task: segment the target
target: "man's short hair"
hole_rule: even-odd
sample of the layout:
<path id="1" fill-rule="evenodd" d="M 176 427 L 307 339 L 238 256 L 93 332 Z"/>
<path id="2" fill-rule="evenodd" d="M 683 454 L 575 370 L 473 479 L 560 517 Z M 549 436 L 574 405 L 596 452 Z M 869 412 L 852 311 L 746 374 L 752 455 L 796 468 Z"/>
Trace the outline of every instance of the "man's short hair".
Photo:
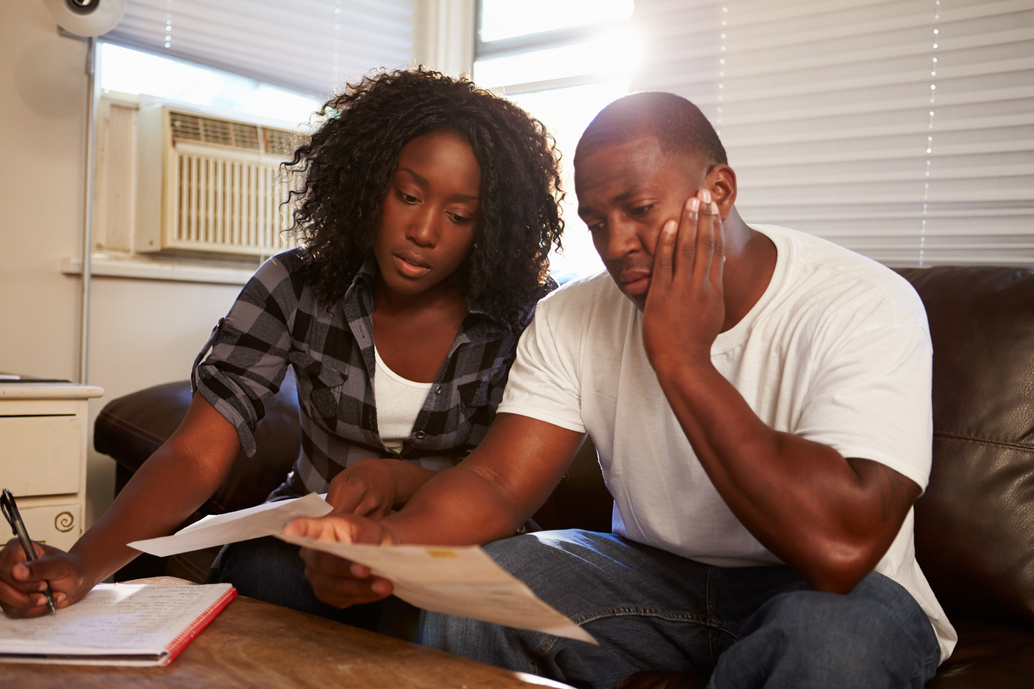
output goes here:
<path id="1" fill-rule="evenodd" d="M 575 165 L 583 158 L 603 147 L 623 144 L 643 137 L 657 137 L 663 152 L 668 155 L 686 155 L 700 158 L 708 170 L 719 164 L 727 164 L 726 152 L 713 126 L 698 107 L 684 97 L 664 92 L 641 92 L 618 99 L 601 110 L 585 130 L 576 148 L 574 159 Z"/>

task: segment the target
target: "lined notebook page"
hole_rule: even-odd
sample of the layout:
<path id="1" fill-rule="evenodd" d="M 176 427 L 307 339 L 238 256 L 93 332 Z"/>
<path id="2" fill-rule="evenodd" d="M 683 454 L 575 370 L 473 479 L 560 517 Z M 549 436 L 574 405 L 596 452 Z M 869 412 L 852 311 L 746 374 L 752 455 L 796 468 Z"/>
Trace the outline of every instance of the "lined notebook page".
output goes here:
<path id="1" fill-rule="evenodd" d="M 164 665 L 172 661 L 237 594 L 231 584 L 194 585 L 100 584 L 73 606 L 58 610 L 56 614 L 29 619 L 0 618 L 0 661 L 127 665 Z"/>

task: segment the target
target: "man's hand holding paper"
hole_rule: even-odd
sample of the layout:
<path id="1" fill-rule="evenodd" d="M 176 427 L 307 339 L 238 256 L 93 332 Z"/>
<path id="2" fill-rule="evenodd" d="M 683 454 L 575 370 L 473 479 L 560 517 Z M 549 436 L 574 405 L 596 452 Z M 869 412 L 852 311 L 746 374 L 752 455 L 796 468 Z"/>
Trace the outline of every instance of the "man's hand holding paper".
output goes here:
<path id="1" fill-rule="evenodd" d="M 312 556 L 321 555 L 326 562 L 351 563 L 352 568 L 365 564 L 364 570 L 373 573 L 371 587 L 376 589 L 378 581 L 388 583 L 395 595 L 411 604 L 428 610 L 478 619 L 570 638 L 596 644 L 595 640 L 586 632 L 540 599 L 520 581 L 502 569 L 479 546 L 430 546 L 406 545 L 390 546 L 342 541 L 352 536 L 370 537 L 374 532 L 365 530 L 362 519 L 336 516 L 328 519 L 301 519 L 293 521 L 278 538 L 299 545 Z M 297 531 L 320 534 L 327 540 L 317 540 L 291 534 Z"/>
<path id="2" fill-rule="evenodd" d="M 309 546 L 311 541 L 334 542 L 345 544 L 388 545 L 392 542 L 389 535 L 379 522 L 364 517 L 337 514 L 331 519 L 313 518 L 297 518 L 288 523 L 279 538 L 301 546 L 300 556 L 306 564 L 306 576 L 324 603 L 340 607 L 375 602 L 392 594 L 394 589 L 392 582 L 386 578 L 374 575 L 369 566 L 323 549 Z"/>

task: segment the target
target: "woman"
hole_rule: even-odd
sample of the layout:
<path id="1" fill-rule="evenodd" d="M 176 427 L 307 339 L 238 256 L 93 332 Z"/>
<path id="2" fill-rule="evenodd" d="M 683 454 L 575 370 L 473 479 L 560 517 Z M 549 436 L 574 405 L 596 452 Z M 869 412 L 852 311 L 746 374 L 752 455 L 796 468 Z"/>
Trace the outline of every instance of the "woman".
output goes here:
<path id="1" fill-rule="evenodd" d="M 36 545 L 43 558 L 27 566 L 16 543 L 0 551 L 0 603 L 11 616 L 35 616 L 47 611 L 39 588 L 48 580 L 61 608 L 74 602 L 136 555 L 127 542 L 169 533 L 218 488 L 238 452 L 255 453 L 253 431 L 290 367 L 297 377 L 303 436 L 302 453 L 273 499 L 325 491 L 334 509 L 379 517 L 404 501 L 436 470 L 457 462 L 481 440 L 494 415 L 520 333 L 530 320 L 536 300 L 551 289 L 547 252 L 560 244 L 558 153 L 542 125 L 511 103 L 464 81 L 420 69 L 376 74 L 350 86 L 320 109 L 320 126 L 285 167 L 305 180 L 296 192 L 295 226 L 303 232 L 304 246 L 273 258 L 260 268 L 217 327 L 194 367 L 195 397 L 181 426 L 135 475 L 102 518 L 67 553 Z M 295 551 L 271 538 L 229 548 L 221 554 L 217 576 L 234 582 L 242 593 L 322 614 L 337 615 L 312 596 Z M 342 618 L 372 627 L 381 614 L 358 611 Z"/>

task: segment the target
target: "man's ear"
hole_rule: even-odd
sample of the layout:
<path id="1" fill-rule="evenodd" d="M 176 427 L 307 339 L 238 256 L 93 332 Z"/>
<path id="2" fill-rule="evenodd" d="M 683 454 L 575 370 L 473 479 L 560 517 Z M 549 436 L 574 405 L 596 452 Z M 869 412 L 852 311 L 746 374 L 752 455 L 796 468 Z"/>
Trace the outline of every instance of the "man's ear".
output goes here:
<path id="1" fill-rule="evenodd" d="M 720 216 L 723 221 L 727 219 L 733 208 L 737 194 L 737 185 L 735 171 L 728 164 L 718 164 L 707 174 L 707 187 L 711 189 L 713 198 L 718 207 Z"/>

